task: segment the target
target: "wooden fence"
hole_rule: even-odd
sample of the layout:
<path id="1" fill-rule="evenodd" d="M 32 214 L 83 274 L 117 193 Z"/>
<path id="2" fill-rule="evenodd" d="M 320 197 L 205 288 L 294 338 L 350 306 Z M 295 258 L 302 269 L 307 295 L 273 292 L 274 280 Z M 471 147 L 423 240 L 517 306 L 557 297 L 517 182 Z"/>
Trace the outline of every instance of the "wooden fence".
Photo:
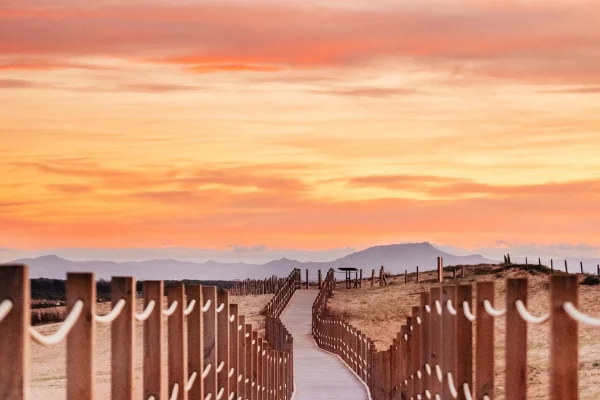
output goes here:
<path id="1" fill-rule="evenodd" d="M 333 274 L 330 270 L 313 307 L 313 334 L 319 347 L 336 354 L 367 384 L 374 400 L 429 399 L 490 400 L 494 398 L 494 323 L 496 318 L 506 318 L 506 342 L 505 399 L 524 400 L 527 395 L 527 324 L 550 323 L 550 374 L 548 398 L 554 400 L 574 400 L 578 398 L 578 323 L 600 326 L 600 320 L 587 316 L 578 310 L 578 278 L 574 275 L 551 275 L 549 313 L 536 317 L 527 310 L 527 278 L 507 278 L 505 308 L 494 305 L 494 281 L 478 282 L 473 286 L 469 284 L 439 286 L 421 294 L 420 303 L 412 308 L 412 313 L 388 350 L 376 351 L 372 340 L 344 321 L 329 315 L 327 305 L 334 283 Z"/>
<path id="2" fill-rule="evenodd" d="M 277 293 L 286 282 L 286 278 L 278 278 L 275 276 L 261 280 L 255 279 L 246 279 L 241 281 L 235 282 L 234 286 L 230 290 L 230 294 L 236 296 L 250 295 L 273 294 Z"/>
<path id="3" fill-rule="evenodd" d="M 258 334 L 239 312 L 238 306 L 230 303 L 229 292 L 209 286 L 175 284 L 166 287 L 168 307 L 163 309 L 164 282 L 160 281 L 143 281 L 144 312 L 135 313 L 135 279 L 131 277 L 113 277 L 111 282 L 112 310 L 105 316 L 96 315 L 96 282 L 93 273 L 67 273 L 67 299 L 68 317 L 54 334 L 45 337 L 30 325 L 30 287 L 28 267 L 20 265 L 0 266 L 0 400 L 22 400 L 28 397 L 30 339 L 45 345 L 54 345 L 66 339 L 67 376 L 67 400 L 83 400 L 94 399 L 95 378 L 94 351 L 96 323 L 111 324 L 111 400 L 132 400 L 134 392 L 134 346 L 136 321 L 143 321 L 143 400 L 233 400 L 287 400 L 291 398 L 293 387 L 293 342 L 278 316 L 298 287 L 299 270 L 294 270 L 281 286 L 266 309 L 268 320 L 268 338 L 259 338 Z M 167 317 L 167 358 L 163 360 L 163 321 Z M 162 375 L 166 367 L 168 387 L 163 387 Z"/>

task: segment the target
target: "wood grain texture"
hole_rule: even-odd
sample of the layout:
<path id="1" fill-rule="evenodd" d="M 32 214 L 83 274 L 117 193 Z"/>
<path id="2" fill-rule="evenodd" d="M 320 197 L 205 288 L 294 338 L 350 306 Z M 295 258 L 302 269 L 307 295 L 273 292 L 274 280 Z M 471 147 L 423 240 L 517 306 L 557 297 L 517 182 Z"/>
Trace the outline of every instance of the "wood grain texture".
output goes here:
<path id="1" fill-rule="evenodd" d="M 134 392 L 134 351 L 135 347 L 134 338 L 135 286 L 135 279 L 131 277 L 113 277 L 111 284 L 111 298 L 112 308 L 116 305 L 119 300 L 125 299 L 125 306 L 119 315 L 111 324 L 111 399 L 116 400 L 133 400 Z"/>

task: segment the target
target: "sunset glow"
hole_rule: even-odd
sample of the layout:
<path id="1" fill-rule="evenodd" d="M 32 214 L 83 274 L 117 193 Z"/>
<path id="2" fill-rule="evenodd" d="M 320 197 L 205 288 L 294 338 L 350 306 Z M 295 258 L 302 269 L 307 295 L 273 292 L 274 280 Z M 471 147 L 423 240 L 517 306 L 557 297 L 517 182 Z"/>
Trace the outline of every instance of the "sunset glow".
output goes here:
<path id="1" fill-rule="evenodd" d="M 62 247 L 150 248 L 165 246 L 219 248 L 234 245 L 303 249 L 325 249 L 419 240 L 428 240 L 464 248 L 476 248 L 503 241 L 514 243 L 600 243 L 600 8 L 597 1 L 404 0 L 368 1 L 132 1 L 0 1 L 0 247 L 23 249 Z"/>

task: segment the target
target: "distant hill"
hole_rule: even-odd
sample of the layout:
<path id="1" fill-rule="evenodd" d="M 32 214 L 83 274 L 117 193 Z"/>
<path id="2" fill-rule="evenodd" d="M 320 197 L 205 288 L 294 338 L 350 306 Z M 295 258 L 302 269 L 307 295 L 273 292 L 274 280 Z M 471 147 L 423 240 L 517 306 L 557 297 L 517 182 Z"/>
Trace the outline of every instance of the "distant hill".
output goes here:
<path id="1" fill-rule="evenodd" d="M 209 261 L 203 263 L 187 262 L 169 259 L 134 262 L 88 261 L 72 261 L 52 255 L 16 260 L 10 263 L 26 264 L 31 267 L 31 278 L 42 278 L 64 279 L 67 272 L 94 272 L 98 278 L 108 279 L 112 276 L 134 276 L 139 280 L 159 279 L 164 280 L 196 279 L 201 280 L 230 280 L 248 278 L 264 278 L 272 275 L 285 276 L 294 268 L 309 269 L 310 280 L 316 280 L 317 270 L 321 269 L 325 273 L 329 268 L 352 267 L 363 269 L 366 277 L 372 268 L 377 271 L 382 264 L 389 273 L 401 273 L 407 270 L 411 273 L 418 265 L 422 270 L 435 269 L 437 257 L 444 257 L 444 265 L 465 265 L 492 264 L 497 262 L 478 255 L 456 256 L 439 250 L 428 242 L 420 243 L 396 244 L 371 247 L 329 262 L 302 262 L 285 258 L 268 262 L 264 264 L 228 263 Z"/>

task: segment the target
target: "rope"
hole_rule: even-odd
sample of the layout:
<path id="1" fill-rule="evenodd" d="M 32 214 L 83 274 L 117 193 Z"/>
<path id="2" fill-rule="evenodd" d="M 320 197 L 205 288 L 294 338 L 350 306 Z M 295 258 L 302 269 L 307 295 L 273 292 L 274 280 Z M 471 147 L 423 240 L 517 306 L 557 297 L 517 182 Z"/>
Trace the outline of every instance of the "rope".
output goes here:
<path id="1" fill-rule="evenodd" d="M 212 367 L 212 364 L 208 364 L 205 368 L 202 374 L 202 378 L 206 378 Z"/>
<path id="2" fill-rule="evenodd" d="M 489 300 L 484 300 L 483 304 L 484 304 L 485 311 L 491 316 L 496 317 L 500 317 L 505 315 L 506 311 L 506 309 L 500 310 L 493 308 Z"/>
<path id="3" fill-rule="evenodd" d="M 0 322 L 10 313 L 14 306 L 12 301 L 9 299 L 4 299 L 0 304 Z"/>
<path id="4" fill-rule="evenodd" d="M 186 316 L 190 315 L 193 310 L 197 300 L 193 299 L 192 300 L 188 305 L 186 309 L 184 311 L 184 315 Z"/>
<path id="5" fill-rule="evenodd" d="M 220 361 L 222 362 L 218 365 L 216 372 L 219 373 L 220 373 L 224 366 L 224 361 Z"/>
<path id="6" fill-rule="evenodd" d="M 197 372 L 193 372 L 191 376 L 189 378 L 187 383 L 185 387 L 185 392 L 189 392 L 191 389 L 197 376 Z"/>
<path id="7" fill-rule="evenodd" d="M 179 386 L 176 382 L 173 387 L 173 389 L 170 397 L 169 400 L 176 400 L 178 395 L 179 390 Z"/>
<path id="8" fill-rule="evenodd" d="M 233 367 L 232 367 L 229 372 L 228 374 L 228 378 L 231 378 L 233 375 L 235 371 Z"/>
<path id="9" fill-rule="evenodd" d="M 587 325 L 596 327 L 600 327 L 600 319 L 594 318 L 587 315 L 581 312 L 574 306 L 572 302 L 566 302 L 562 305 L 564 310 L 573 320 L 583 323 Z"/>
<path id="10" fill-rule="evenodd" d="M 217 309 L 216 310 L 217 313 L 219 313 L 224 309 L 225 305 L 224 303 L 221 303 Z"/>
<path id="11" fill-rule="evenodd" d="M 471 313 L 469 304 L 467 301 L 463 301 L 463 311 L 466 318 L 472 322 L 474 322 L 476 319 L 475 315 Z"/>
<path id="12" fill-rule="evenodd" d="M 438 365 L 440 364 L 436 364 L 435 368 L 437 376 L 438 379 L 440 383 L 443 381 L 443 377 L 441 369 L 442 368 Z"/>
<path id="13" fill-rule="evenodd" d="M 136 320 L 140 321 L 144 321 L 147 320 L 153 311 L 155 306 L 155 301 L 151 300 L 146 307 L 146 308 L 141 314 L 137 314 L 136 312 L 135 316 Z"/>
<path id="14" fill-rule="evenodd" d="M 457 315 L 457 311 L 454 307 L 451 301 L 452 300 L 447 300 L 447 301 L 446 305 L 448 310 L 451 315 L 455 316 Z"/>
<path id="15" fill-rule="evenodd" d="M 531 314 L 526 308 L 524 304 L 521 300 L 517 300 L 515 304 L 516 308 L 522 319 L 529 323 L 536 324 L 541 324 L 549 320 L 550 314 L 548 313 L 541 316 L 537 317 Z"/>
<path id="16" fill-rule="evenodd" d="M 451 394 L 453 398 L 457 398 L 458 394 L 458 393 L 454 384 L 453 377 L 451 372 L 448 372 L 447 375 L 448 386 Z"/>
<path id="17" fill-rule="evenodd" d="M 469 386 L 466 382 L 463 385 L 463 391 L 465 396 L 465 400 L 473 400 Z"/>
<path id="18" fill-rule="evenodd" d="M 163 314 L 168 317 L 174 314 L 175 310 L 176 310 L 178 305 L 178 301 L 174 301 L 171 305 L 167 310 L 163 310 Z"/>
<path id="19" fill-rule="evenodd" d="M 224 388 L 221 388 L 218 393 L 216 397 L 217 400 L 220 400 L 223 394 L 224 390 Z"/>
<path id="20" fill-rule="evenodd" d="M 208 393 L 204 400 L 211 400 L 212 396 L 212 393 Z"/>
<path id="21" fill-rule="evenodd" d="M 203 308 L 202 307 L 202 312 L 207 312 L 210 307 L 211 303 L 211 299 L 208 299 Z M 210 393 L 209 396 L 211 395 Z"/>
<path id="22" fill-rule="evenodd" d="M 96 322 L 103 324 L 109 324 L 115 320 L 120 314 L 124 308 L 126 304 L 126 303 L 125 299 L 120 299 L 115 305 L 113 309 L 107 314 L 102 316 L 96 315 L 95 318 Z"/>
<path id="23" fill-rule="evenodd" d="M 54 334 L 46 336 L 41 334 L 32 327 L 29 327 L 29 333 L 34 340 L 40 344 L 45 345 L 54 345 L 62 342 L 73 327 L 81 314 L 84 304 L 82 300 L 77 300 L 63 323 L 60 327 Z"/>
<path id="24" fill-rule="evenodd" d="M 229 321 L 232 322 L 235 320 L 235 315 L 233 314 L 231 314 L 229 318 Z"/>

